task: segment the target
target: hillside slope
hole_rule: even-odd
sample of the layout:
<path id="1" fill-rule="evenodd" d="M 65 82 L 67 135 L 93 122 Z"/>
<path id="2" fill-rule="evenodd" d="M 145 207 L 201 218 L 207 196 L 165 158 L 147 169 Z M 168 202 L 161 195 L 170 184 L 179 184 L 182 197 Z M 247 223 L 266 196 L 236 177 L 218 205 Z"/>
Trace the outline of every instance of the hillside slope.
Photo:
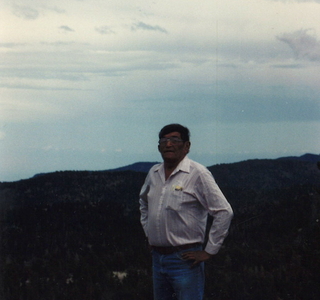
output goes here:
<path id="1" fill-rule="evenodd" d="M 1 233 L 1 247 L 0 298 L 5 300 L 66 299 L 95 299 L 152 300 L 151 265 L 150 256 L 139 220 L 138 194 L 147 173 L 132 171 L 106 171 L 86 172 L 67 171 L 44 174 L 25 180 L 9 183 L 0 183 Z M 253 160 L 232 164 L 215 165 L 209 168 L 234 209 L 235 214 L 229 236 L 219 254 L 207 263 L 207 282 L 205 299 L 226 300 L 264 300 L 320 299 L 320 293 L 317 278 L 320 278 L 320 194 L 320 173 L 315 162 L 290 160 Z M 127 276 L 121 281 L 113 272 L 123 272 Z"/>

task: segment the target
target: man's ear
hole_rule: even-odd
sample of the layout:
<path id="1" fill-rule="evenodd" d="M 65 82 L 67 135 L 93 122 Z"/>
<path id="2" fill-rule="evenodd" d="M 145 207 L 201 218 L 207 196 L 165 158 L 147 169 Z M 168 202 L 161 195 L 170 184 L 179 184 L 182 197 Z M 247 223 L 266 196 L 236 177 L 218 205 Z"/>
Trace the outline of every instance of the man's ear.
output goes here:
<path id="1" fill-rule="evenodd" d="M 160 149 L 160 145 L 158 145 L 158 151 L 161 152 Z"/>
<path id="2" fill-rule="evenodd" d="M 185 144 L 186 153 L 189 153 L 191 145 L 191 142 L 189 141 L 188 140 Z"/>

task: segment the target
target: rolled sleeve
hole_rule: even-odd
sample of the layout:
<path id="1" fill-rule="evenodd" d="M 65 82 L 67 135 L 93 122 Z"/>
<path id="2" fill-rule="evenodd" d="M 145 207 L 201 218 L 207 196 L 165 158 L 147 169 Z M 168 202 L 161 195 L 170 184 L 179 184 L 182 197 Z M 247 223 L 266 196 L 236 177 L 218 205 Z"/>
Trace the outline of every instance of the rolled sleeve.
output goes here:
<path id="1" fill-rule="evenodd" d="M 199 180 L 199 186 L 198 190 L 202 191 L 200 199 L 202 204 L 206 209 L 211 216 L 213 216 L 213 220 L 208 236 L 208 241 L 204 251 L 212 255 L 217 253 L 221 247 L 225 238 L 227 237 L 229 228 L 233 217 L 233 211 L 231 207 L 226 198 L 218 186 L 211 173 L 208 171 L 201 174 Z"/>
<path id="2" fill-rule="evenodd" d="M 141 189 L 139 197 L 140 212 L 141 216 L 140 217 L 140 221 L 146 236 L 148 237 L 147 227 L 148 219 L 148 192 L 150 187 L 149 186 L 148 181 L 148 177 L 147 177 L 145 182 Z"/>

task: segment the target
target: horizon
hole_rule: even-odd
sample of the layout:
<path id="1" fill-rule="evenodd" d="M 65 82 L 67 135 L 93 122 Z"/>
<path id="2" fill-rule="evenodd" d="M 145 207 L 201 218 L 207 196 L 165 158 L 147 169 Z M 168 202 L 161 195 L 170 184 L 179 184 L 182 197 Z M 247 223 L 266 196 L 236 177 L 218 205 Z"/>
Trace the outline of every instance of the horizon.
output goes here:
<path id="1" fill-rule="evenodd" d="M 140 0 L 131 2 L 120 0 L 93 0 L 74 1 L 51 0 L 49 4 L 41 0 L 5 0 L 0 2 L 0 80 L 0 181 L 19 180 L 41 172 L 61 170 L 98 170 L 117 167 L 141 160 L 153 161 L 160 159 L 157 151 L 158 133 L 163 126 L 172 123 L 179 123 L 190 128 L 192 145 L 190 157 L 204 165 L 233 162 L 246 159 L 297 156 L 307 153 L 318 153 L 320 148 L 320 91 L 319 78 L 320 56 L 320 0 L 218 0 L 189 1 L 177 0 L 173 2 Z"/>
<path id="2" fill-rule="evenodd" d="M 145 163 L 160 163 L 163 161 L 161 160 L 156 160 L 152 161 L 150 160 L 148 161 L 137 161 L 130 163 L 117 166 L 113 168 L 91 169 L 70 169 L 52 170 L 36 172 L 36 173 L 28 175 L 22 178 L 14 178 L 11 180 L 0 180 L 0 183 L 13 182 L 30 179 L 38 175 L 49 174 L 59 172 L 90 172 L 111 171 L 115 171 L 118 169 L 128 167 L 136 164 Z M 319 154 L 311 153 L 303 153 L 305 154 L 297 155 L 289 155 L 277 157 L 270 158 L 264 157 L 256 158 L 258 157 L 250 158 L 245 158 L 233 161 L 233 160 L 228 161 L 230 162 L 219 162 L 210 164 L 202 164 L 206 167 L 211 167 L 216 165 L 227 164 L 232 164 L 246 161 L 255 160 L 275 160 L 283 158 L 300 158 L 307 155 L 318 156 L 320 156 L 320 152 Z M 188 155 L 191 159 L 195 159 L 194 158 Z"/>

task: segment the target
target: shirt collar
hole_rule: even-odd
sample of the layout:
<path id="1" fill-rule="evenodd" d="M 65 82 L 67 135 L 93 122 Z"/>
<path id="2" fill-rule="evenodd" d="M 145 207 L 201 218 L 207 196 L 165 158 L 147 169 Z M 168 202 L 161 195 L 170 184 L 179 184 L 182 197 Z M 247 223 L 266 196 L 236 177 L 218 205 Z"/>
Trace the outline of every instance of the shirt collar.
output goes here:
<path id="1" fill-rule="evenodd" d="M 180 171 L 188 173 L 190 172 L 190 160 L 186 155 L 176 168 L 173 173 Z M 156 172 L 163 168 L 164 168 L 164 163 L 161 163 L 155 167 L 154 172 Z"/>

